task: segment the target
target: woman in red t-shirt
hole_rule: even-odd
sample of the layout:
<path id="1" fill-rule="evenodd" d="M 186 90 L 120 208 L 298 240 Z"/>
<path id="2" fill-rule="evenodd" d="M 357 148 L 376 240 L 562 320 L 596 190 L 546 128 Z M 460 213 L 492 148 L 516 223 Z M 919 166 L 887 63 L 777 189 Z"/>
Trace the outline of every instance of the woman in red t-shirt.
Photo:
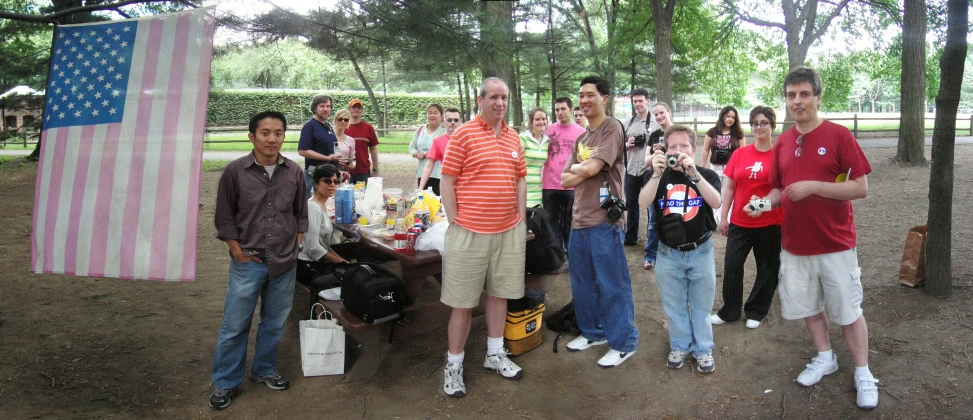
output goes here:
<path id="1" fill-rule="evenodd" d="M 725 167 L 722 194 L 723 204 L 718 228 L 727 239 L 724 267 L 723 288 L 724 307 L 710 317 L 711 324 L 718 325 L 740 319 L 743 288 L 744 264 L 751 250 L 754 254 L 757 270 L 754 286 L 743 308 L 747 319 L 746 327 L 757 328 L 768 312 L 778 283 L 780 265 L 782 209 L 776 209 L 764 212 L 758 217 L 749 217 L 743 207 L 749 206 L 751 196 L 765 197 L 771 189 L 768 177 L 773 155 L 772 135 L 776 125 L 776 116 L 773 108 L 758 106 L 750 112 L 750 125 L 756 140 L 754 144 L 742 147 L 736 150 Z M 731 224 L 729 218 L 731 210 L 734 217 Z"/>

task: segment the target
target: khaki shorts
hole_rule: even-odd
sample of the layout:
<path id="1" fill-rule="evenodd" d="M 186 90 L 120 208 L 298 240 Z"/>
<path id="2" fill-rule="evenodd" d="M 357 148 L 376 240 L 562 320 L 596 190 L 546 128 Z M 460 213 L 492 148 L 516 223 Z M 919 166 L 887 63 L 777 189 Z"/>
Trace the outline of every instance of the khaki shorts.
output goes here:
<path id="1" fill-rule="evenodd" d="M 861 304 L 863 297 L 863 288 L 860 280 L 861 272 L 857 258 L 857 250 L 854 248 L 846 251 L 812 256 L 796 256 L 784 250 L 781 251 L 781 265 L 779 286 L 782 318 L 791 320 L 800 319 L 819 314 L 827 307 L 829 321 L 844 326 L 855 322 L 862 314 Z"/>
<path id="2" fill-rule="evenodd" d="M 474 233 L 455 223 L 450 224 L 446 232 L 442 262 L 443 266 L 442 289 L 441 302 L 455 308 L 473 308 L 479 305 L 481 292 L 485 290 L 488 295 L 508 299 L 518 299 L 524 296 L 526 236 L 526 224 L 522 222 L 513 228 L 505 232 L 493 234 Z"/>

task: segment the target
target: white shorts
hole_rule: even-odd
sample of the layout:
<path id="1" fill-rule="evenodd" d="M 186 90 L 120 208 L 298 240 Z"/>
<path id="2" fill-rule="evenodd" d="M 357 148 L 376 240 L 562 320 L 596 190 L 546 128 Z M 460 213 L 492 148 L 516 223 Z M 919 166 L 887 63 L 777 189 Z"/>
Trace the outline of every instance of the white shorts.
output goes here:
<path id="1" fill-rule="evenodd" d="M 861 304 L 863 297 L 863 290 L 861 282 L 861 273 L 857 258 L 857 248 L 845 251 L 811 256 L 796 256 L 784 250 L 781 251 L 781 265 L 779 286 L 782 318 L 791 320 L 800 319 L 819 314 L 827 308 L 829 321 L 844 326 L 855 322 L 862 314 Z"/>

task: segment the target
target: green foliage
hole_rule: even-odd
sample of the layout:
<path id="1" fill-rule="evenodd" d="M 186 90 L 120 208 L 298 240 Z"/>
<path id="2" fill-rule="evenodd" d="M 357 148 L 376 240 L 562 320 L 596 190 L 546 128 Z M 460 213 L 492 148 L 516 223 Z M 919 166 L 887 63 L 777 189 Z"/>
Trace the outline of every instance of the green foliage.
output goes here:
<path id="1" fill-rule="evenodd" d="M 335 110 L 345 107 L 351 99 L 358 98 L 364 100 L 368 99 L 365 93 L 290 90 L 260 91 L 244 91 L 214 90 L 210 92 L 207 119 L 207 126 L 247 126 L 250 116 L 268 109 L 278 110 L 284 113 L 292 128 L 298 126 L 311 117 L 309 106 L 314 95 L 321 93 L 329 94 L 333 99 Z M 458 100 L 457 96 L 435 95 L 424 95 L 389 93 L 388 98 L 389 124 L 417 124 L 425 121 L 425 111 L 429 103 L 439 103 L 443 108 L 458 107 Z M 364 119 L 374 124 L 376 120 L 369 107 L 365 107 Z M 381 97 L 378 97 L 380 107 L 383 106 Z"/>
<path id="2" fill-rule="evenodd" d="M 822 80 L 822 84 L 823 90 L 821 104 L 821 110 L 826 111 L 844 111 L 848 109 L 850 104 L 850 98 L 854 81 L 852 75 L 852 65 L 848 57 L 841 54 L 830 57 L 824 58 L 818 61 L 817 67 Z"/>
<path id="3" fill-rule="evenodd" d="M 361 88 L 360 83 L 355 76 L 351 65 L 346 60 L 334 60 L 296 40 L 288 38 L 281 40 L 261 43 L 245 47 L 229 47 L 224 51 L 219 51 L 213 62 L 212 69 L 212 87 L 221 89 L 261 87 L 266 88 L 329 89 L 352 88 Z"/>
<path id="4" fill-rule="evenodd" d="M 782 106 L 784 102 L 783 89 L 783 81 L 789 69 L 786 49 L 784 45 L 773 43 L 767 43 L 764 48 L 759 48 L 756 50 L 757 56 L 757 60 L 763 63 L 765 67 L 758 74 L 766 83 L 756 88 L 755 91 L 757 97 L 764 105 L 778 108 Z"/>

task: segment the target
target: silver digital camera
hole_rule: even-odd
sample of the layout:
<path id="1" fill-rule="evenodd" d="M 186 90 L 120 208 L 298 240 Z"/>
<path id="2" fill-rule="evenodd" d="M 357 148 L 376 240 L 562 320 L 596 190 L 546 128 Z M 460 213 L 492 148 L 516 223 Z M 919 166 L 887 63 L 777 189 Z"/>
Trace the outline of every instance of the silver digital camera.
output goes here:
<path id="1" fill-rule="evenodd" d="M 767 199 L 759 199 L 755 198 L 751 199 L 749 205 L 752 211 L 764 212 L 772 210 L 771 204 L 771 200 Z"/>

